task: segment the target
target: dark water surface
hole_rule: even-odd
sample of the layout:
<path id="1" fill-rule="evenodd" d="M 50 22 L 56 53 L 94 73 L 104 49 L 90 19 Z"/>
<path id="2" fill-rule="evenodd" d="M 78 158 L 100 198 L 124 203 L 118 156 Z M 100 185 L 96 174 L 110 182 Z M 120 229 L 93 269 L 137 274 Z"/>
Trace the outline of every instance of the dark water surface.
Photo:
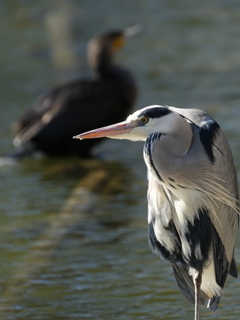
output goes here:
<path id="1" fill-rule="evenodd" d="M 1 252 L 0 275 L 0 319 L 6 320 L 17 319 L 45 320 L 72 319 L 193 319 L 193 306 L 186 302 L 178 291 L 170 266 L 151 254 L 147 241 L 146 169 L 142 159 L 142 143 L 109 140 L 96 150 L 101 160 L 83 161 L 75 158 L 67 159 L 52 159 L 37 155 L 18 164 L 3 164 L 0 168 L 0 248 Z M 240 8 L 238 1 L 219 1 L 214 4 L 207 1 L 180 1 L 104 0 L 58 1 L 2 0 L 0 4 L 1 71 L 0 80 L 0 146 L 1 154 L 11 151 L 13 134 L 10 128 L 11 122 L 33 103 L 36 97 L 54 85 L 76 78 L 79 74 L 90 75 L 85 56 L 86 42 L 95 33 L 114 27 L 125 27 L 141 23 L 145 31 L 119 53 L 117 60 L 133 71 L 140 87 L 140 93 L 136 109 L 153 104 L 165 104 L 179 107 L 204 109 L 212 114 L 220 124 L 228 137 L 232 147 L 237 167 L 240 173 L 239 123 L 240 115 Z M 214 314 L 205 309 L 201 309 L 201 319 L 239 319 L 240 281 L 229 277 L 219 308 Z M 240 267 L 240 245 L 238 236 L 236 252 L 236 259 Z"/>

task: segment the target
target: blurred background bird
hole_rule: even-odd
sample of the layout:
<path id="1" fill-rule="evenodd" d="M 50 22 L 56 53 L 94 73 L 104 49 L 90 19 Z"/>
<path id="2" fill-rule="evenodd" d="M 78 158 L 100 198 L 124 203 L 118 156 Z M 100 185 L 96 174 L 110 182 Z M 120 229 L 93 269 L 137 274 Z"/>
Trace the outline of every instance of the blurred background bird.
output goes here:
<path id="1" fill-rule="evenodd" d="M 154 253 L 166 260 L 171 262 L 176 280 L 179 288 L 187 300 L 195 304 L 195 320 L 199 320 L 199 304 L 205 305 L 213 311 L 217 309 L 228 273 L 237 279 L 238 273 L 234 255 L 235 238 L 239 219 L 239 202 L 237 174 L 232 155 L 229 145 L 220 127 L 214 119 L 204 111 L 195 109 L 180 109 L 172 107 L 151 106 L 137 111 L 128 117 L 126 121 L 78 135 L 73 138 L 85 139 L 103 137 L 108 137 L 116 139 L 126 139 L 134 141 L 145 141 L 144 150 L 144 159 L 148 169 L 148 215 L 149 243 Z"/>
<path id="2" fill-rule="evenodd" d="M 91 150 L 99 141 L 97 140 L 87 141 L 80 145 L 71 138 L 78 131 L 87 131 L 94 127 L 103 126 L 115 122 L 123 120 L 135 103 L 137 95 L 137 86 L 133 76 L 129 71 L 122 67 L 115 64 L 113 60 L 115 53 L 126 44 L 127 41 L 141 31 L 139 24 L 135 26 L 121 30 L 112 30 L 94 37 L 89 41 L 88 48 L 88 60 L 89 64 L 95 73 L 95 79 L 83 79 L 71 82 L 58 87 L 52 90 L 38 99 L 33 107 L 25 112 L 22 116 L 13 123 L 13 128 L 18 132 L 13 142 L 18 149 L 9 156 L 20 158 L 30 154 L 37 150 L 52 156 L 71 155 L 77 155 L 82 157 L 86 157 L 90 156 Z"/>

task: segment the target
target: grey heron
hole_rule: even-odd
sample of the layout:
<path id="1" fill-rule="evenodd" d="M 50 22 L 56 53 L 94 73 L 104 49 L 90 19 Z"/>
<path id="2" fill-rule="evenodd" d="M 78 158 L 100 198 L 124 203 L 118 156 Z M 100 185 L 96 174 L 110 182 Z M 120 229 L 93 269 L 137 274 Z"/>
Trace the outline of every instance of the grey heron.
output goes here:
<path id="1" fill-rule="evenodd" d="M 231 151 L 227 140 L 217 122 L 208 114 L 202 110 L 192 109 L 182 109 L 164 106 L 150 106 L 137 111 L 128 117 L 124 122 L 91 131 L 76 136 L 73 138 L 84 139 L 106 137 L 117 139 L 141 140 L 145 141 L 144 150 L 144 158 L 148 171 L 148 228 L 149 242 L 153 252 L 171 263 L 178 286 L 182 293 L 188 301 L 195 304 L 195 319 L 199 319 L 199 305 L 205 305 L 213 311 L 217 309 L 228 273 L 237 279 L 238 274 L 234 254 L 235 239 L 239 216 L 239 203 L 237 175 Z"/>
<path id="2" fill-rule="evenodd" d="M 64 84 L 52 90 L 38 99 L 33 107 L 28 110 L 14 122 L 13 128 L 18 132 L 14 140 L 14 145 L 19 148 L 9 156 L 19 158 L 32 153 L 37 150 L 49 155 L 72 155 L 89 156 L 91 148 L 101 141 L 97 140 L 86 141 L 82 144 L 78 143 L 71 138 L 79 128 L 84 131 L 90 130 L 91 128 L 99 126 L 104 126 L 110 123 L 124 120 L 133 106 L 137 96 L 137 85 L 130 71 L 114 63 L 114 56 L 130 39 L 141 31 L 139 25 L 121 30 L 111 30 L 95 36 L 89 41 L 88 48 L 88 61 L 95 74 L 94 79 L 81 79 Z M 96 111 L 101 109 L 101 113 Z"/>

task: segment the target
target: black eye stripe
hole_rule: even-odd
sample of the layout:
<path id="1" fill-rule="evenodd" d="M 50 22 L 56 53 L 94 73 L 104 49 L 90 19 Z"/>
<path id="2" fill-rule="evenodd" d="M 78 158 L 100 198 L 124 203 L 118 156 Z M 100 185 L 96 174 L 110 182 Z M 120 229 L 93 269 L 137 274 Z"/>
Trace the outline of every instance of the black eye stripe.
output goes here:
<path id="1" fill-rule="evenodd" d="M 145 117 L 154 118 L 158 118 L 166 115 L 170 113 L 172 113 L 170 112 L 172 111 L 167 108 L 163 107 L 152 107 L 154 108 L 150 108 L 143 111 L 139 114 L 139 117 Z"/>

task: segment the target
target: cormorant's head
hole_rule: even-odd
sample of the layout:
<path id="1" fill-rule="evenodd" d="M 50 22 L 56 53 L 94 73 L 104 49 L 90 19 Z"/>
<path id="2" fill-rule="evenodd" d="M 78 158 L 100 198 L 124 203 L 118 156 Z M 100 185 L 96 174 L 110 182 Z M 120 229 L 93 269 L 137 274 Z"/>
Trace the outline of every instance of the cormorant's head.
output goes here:
<path id="1" fill-rule="evenodd" d="M 114 54 L 126 44 L 126 42 L 134 36 L 141 32 L 141 28 L 139 25 L 135 25 L 135 26 L 121 30 L 110 31 L 94 37 L 89 41 L 88 48 L 88 60 L 90 65 L 95 69 L 102 63 L 108 63 L 111 59 Z"/>

